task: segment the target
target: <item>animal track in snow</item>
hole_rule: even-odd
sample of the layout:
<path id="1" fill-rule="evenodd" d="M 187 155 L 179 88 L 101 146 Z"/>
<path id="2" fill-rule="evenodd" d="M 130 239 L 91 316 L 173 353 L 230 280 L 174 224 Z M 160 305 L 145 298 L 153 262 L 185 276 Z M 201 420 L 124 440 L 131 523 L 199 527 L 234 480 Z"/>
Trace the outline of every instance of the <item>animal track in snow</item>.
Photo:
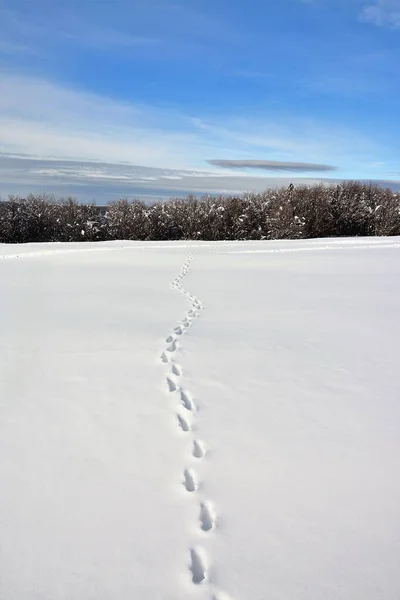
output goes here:
<path id="1" fill-rule="evenodd" d="M 177 390 L 177 386 L 175 382 L 172 378 L 168 377 L 166 377 L 166 380 L 168 388 L 170 392 L 174 392 Z"/>
<path id="2" fill-rule="evenodd" d="M 204 457 L 205 455 L 205 451 L 202 442 L 198 441 L 199 440 L 194 440 L 193 443 L 193 447 L 192 454 L 194 457 L 199 459 Z"/>
<path id="3" fill-rule="evenodd" d="M 173 363 L 172 368 L 172 373 L 176 376 L 180 376 L 182 372 L 180 366 L 175 363 Z"/>
<path id="4" fill-rule="evenodd" d="M 189 469 L 185 469 L 184 474 L 183 472 L 184 484 L 185 489 L 189 492 L 193 492 L 196 491 L 197 487 L 196 479 L 195 475 L 193 471 Z"/>
<path id="5" fill-rule="evenodd" d="M 214 528 L 215 524 L 215 520 L 212 509 L 208 503 L 205 502 L 200 504 L 200 515 L 199 517 L 201 528 L 203 531 L 207 532 Z"/>
<path id="6" fill-rule="evenodd" d="M 202 583 L 206 577 L 206 572 L 204 563 L 204 559 L 201 556 L 199 550 L 192 548 L 190 551 L 190 569 L 192 573 L 192 579 L 193 583 L 197 585 Z"/>
<path id="7" fill-rule="evenodd" d="M 168 367 L 169 373 L 165 374 L 168 391 L 178 393 L 182 407 L 177 407 L 175 411 L 178 426 L 191 440 L 192 445 L 191 454 L 191 462 L 200 461 L 205 456 L 206 452 L 203 442 L 195 438 L 192 432 L 195 427 L 195 416 L 196 406 L 189 391 L 181 384 L 183 374 L 182 367 L 176 362 L 174 353 L 180 348 L 181 343 L 185 341 L 188 330 L 199 316 L 203 306 L 196 296 L 184 289 L 181 282 L 188 273 L 192 257 L 189 256 L 181 271 L 172 283 L 172 288 L 184 296 L 190 304 L 189 309 L 175 327 L 170 330 L 170 334 L 165 338 L 165 346 L 160 358 L 163 363 L 170 363 Z M 216 590 L 208 581 L 208 559 L 201 547 L 192 546 L 188 549 L 190 556 L 189 568 L 191 573 L 193 585 L 206 584 L 209 599 L 217 600 L 228 600 L 228 597 Z M 198 506 L 198 537 L 203 532 L 207 533 L 216 528 L 216 516 L 212 506 L 207 499 L 202 499 Z M 198 479 L 194 470 L 188 467 L 183 470 L 182 477 L 182 483 L 186 491 L 196 498 L 199 487 Z"/>
<path id="8" fill-rule="evenodd" d="M 172 342 L 167 349 L 168 351 L 168 352 L 172 353 L 176 351 L 177 349 L 177 345 L 176 340 L 173 340 Z"/>
<path id="9" fill-rule="evenodd" d="M 182 431 L 187 432 L 188 432 L 192 429 L 191 428 L 189 424 L 184 417 L 183 417 L 178 413 L 177 415 L 178 423 L 182 430 Z"/>
<path id="10" fill-rule="evenodd" d="M 162 353 L 160 359 L 161 357 L 162 362 L 167 363 L 169 362 L 169 359 L 165 351 Z"/>
<path id="11" fill-rule="evenodd" d="M 186 391 L 181 389 L 180 393 L 182 405 L 189 411 L 193 411 L 195 410 L 195 406 L 189 395 Z"/>

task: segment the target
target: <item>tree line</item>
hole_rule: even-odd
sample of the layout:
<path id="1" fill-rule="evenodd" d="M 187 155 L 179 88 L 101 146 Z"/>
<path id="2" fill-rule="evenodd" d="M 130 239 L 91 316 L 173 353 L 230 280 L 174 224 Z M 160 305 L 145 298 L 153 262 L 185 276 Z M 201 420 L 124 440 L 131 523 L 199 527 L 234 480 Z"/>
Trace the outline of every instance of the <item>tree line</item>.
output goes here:
<path id="1" fill-rule="evenodd" d="M 82 204 L 73 198 L 57 199 L 51 195 L 30 195 L 25 198 L 14 196 L 0 202 L 0 243 L 126 240 L 256 240 L 352 236 L 389 236 L 400 235 L 400 194 L 371 183 L 345 182 L 339 185 L 291 186 L 277 190 L 268 190 L 262 193 L 249 193 L 238 196 L 193 196 L 148 204 L 142 201 L 122 199 L 103 207 L 92 204 Z"/>

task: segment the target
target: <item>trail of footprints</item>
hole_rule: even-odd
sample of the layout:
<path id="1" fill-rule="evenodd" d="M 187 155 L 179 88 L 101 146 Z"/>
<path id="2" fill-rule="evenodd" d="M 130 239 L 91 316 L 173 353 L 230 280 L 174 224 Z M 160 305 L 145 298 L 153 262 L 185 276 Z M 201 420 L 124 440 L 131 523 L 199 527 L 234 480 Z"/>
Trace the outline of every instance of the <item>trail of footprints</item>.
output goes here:
<path id="1" fill-rule="evenodd" d="M 182 369 L 176 358 L 181 339 L 192 325 L 202 309 L 202 305 L 200 301 L 182 287 L 181 280 L 187 275 L 193 256 L 189 256 L 183 267 L 181 274 L 172 282 L 172 287 L 187 297 L 190 303 L 190 309 L 185 317 L 165 340 L 165 348 L 161 355 L 161 361 L 169 366 L 166 376 L 166 386 L 168 391 L 176 395 L 178 405 L 176 414 L 177 426 L 186 434 L 192 434 L 196 410 L 195 402 L 188 390 L 181 385 Z M 193 435 L 192 448 L 192 466 L 185 466 L 182 473 L 182 483 L 187 494 L 199 494 L 199 483 L 196 473 L 195 464 L 206 456 L 206 451 L 204 443 Z M 206 583 L 208 578 L 208 559 L 202 547 L 195 545 L 189 549 L 188 564 L 193 584 L 197 586 Z M 207 534 L 216 528 L 216 515 L 210 502 L 199 499 L 198 514 L 198 520 L 199 540 L 202 535 Z M 220 600 L 220 595 L 213 595 L 211 600 Z"/>

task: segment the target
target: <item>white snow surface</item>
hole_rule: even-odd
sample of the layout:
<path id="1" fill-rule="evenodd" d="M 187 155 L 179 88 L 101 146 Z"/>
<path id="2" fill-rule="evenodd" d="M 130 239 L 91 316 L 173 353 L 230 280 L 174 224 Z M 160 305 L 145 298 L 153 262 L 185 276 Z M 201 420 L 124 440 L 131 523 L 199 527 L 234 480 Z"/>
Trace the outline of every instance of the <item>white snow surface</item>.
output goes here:
<path id="1" fill-rule="evenodd" d="M 0 247 L 0 600 L 365 600 L 398 600 L 400 596 L 400 238 L 273 242 L 37 244 Z"/>

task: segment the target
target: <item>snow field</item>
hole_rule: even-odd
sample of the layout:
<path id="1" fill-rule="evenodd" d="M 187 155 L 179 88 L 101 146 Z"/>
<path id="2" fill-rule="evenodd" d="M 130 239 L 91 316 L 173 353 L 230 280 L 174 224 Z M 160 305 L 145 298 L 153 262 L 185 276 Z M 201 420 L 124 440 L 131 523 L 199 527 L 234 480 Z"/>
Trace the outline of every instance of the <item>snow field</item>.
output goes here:
<path id="1" fill-rule="evenodd" d="M 400 485 L 398 480 L 400 419 L 398 363 L 400 280 L 399 239 L 369 239 L 284 242 L 52 244 L 0 248 L 0 268 L 0 462 L 1 600 L 195 599 L 200 600 L 345 600 L 397 600 L 400 596 Z"/>

